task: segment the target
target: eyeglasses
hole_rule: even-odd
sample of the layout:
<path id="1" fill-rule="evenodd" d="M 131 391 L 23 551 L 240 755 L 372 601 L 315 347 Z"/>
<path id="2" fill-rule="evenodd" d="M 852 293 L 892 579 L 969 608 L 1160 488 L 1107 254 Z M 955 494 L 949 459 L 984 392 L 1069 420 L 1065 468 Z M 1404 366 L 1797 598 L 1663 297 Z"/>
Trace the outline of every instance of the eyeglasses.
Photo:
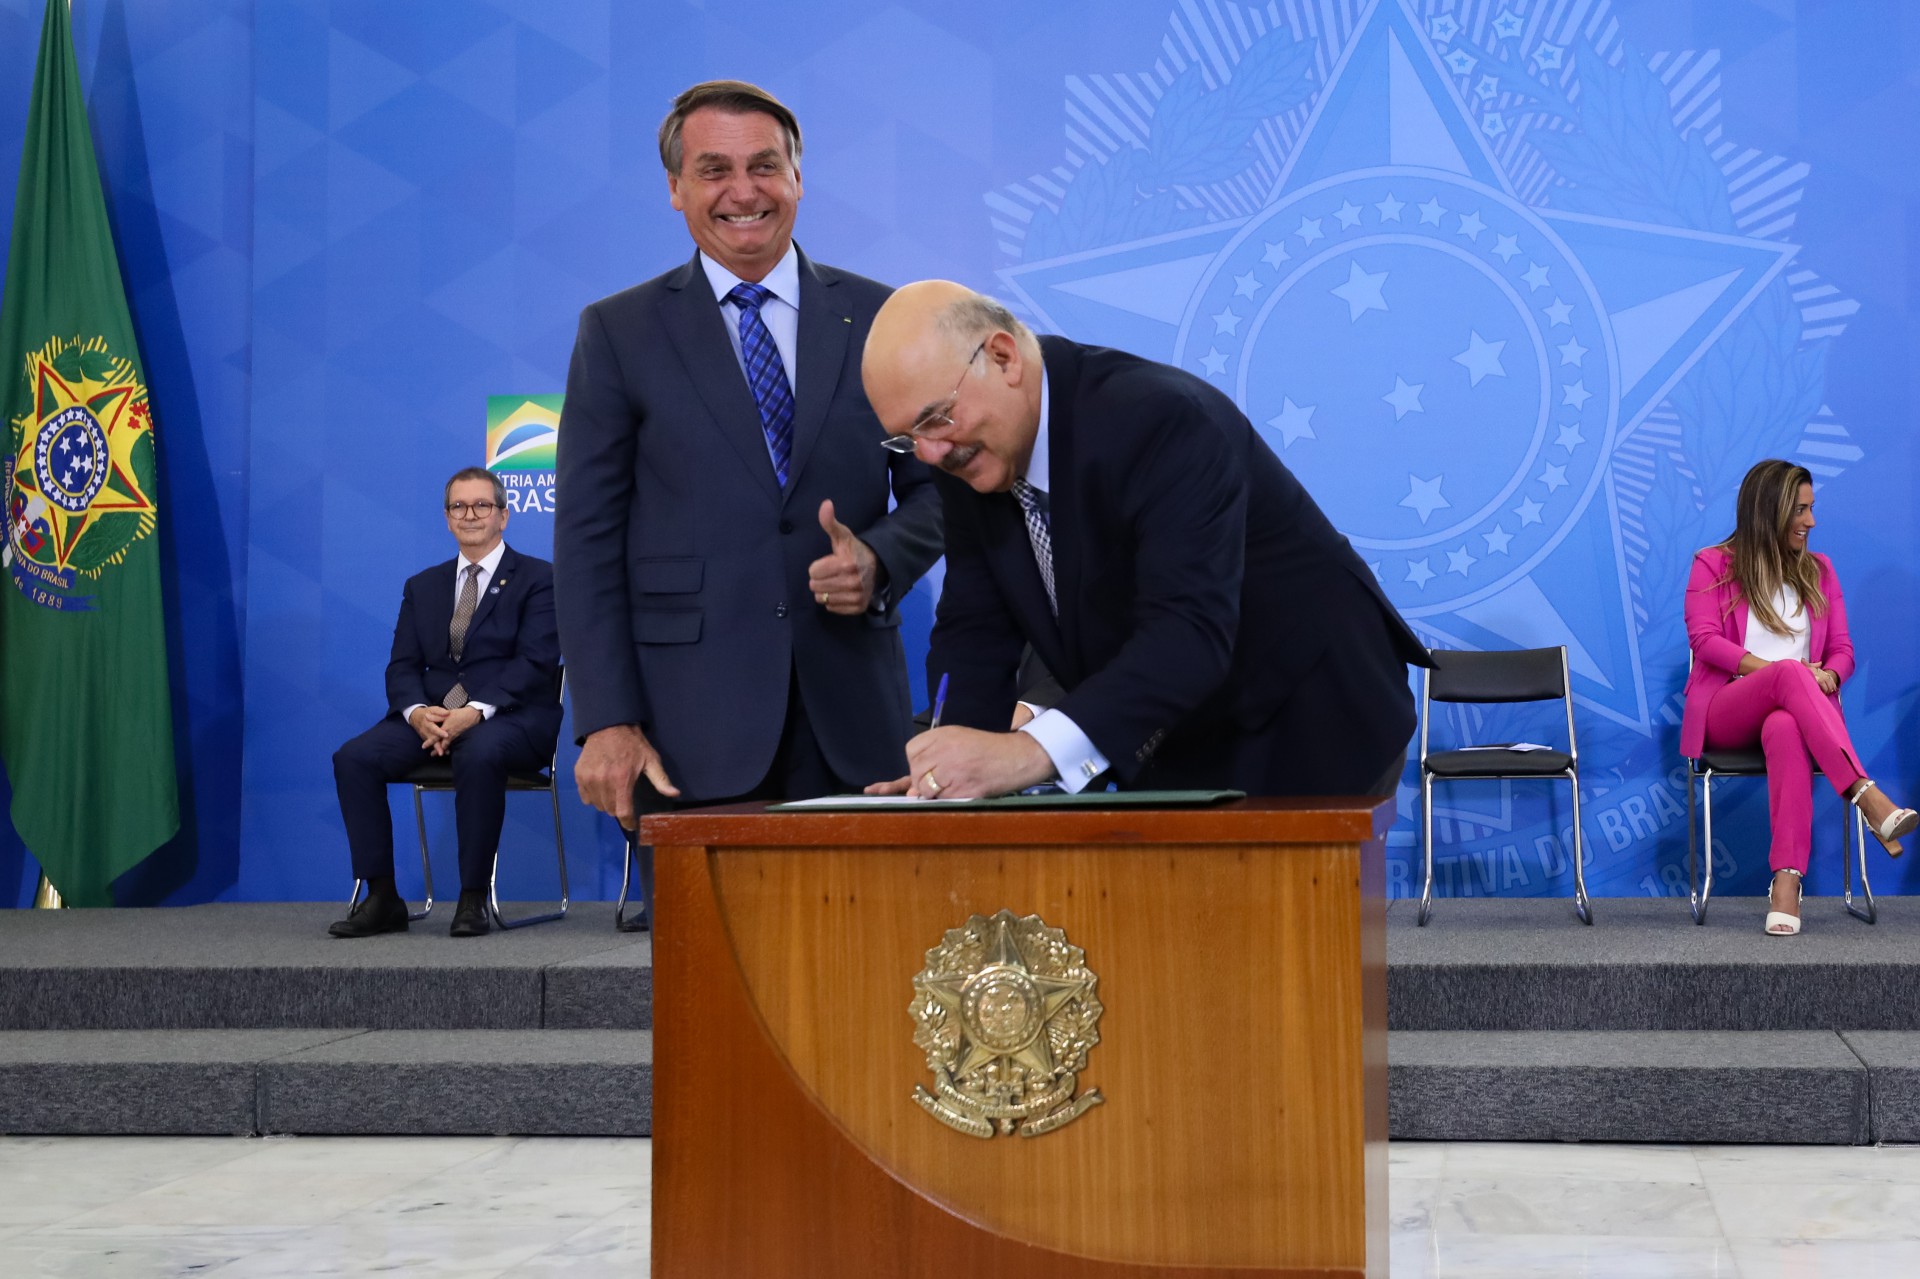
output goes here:
<path id="1" fill-rule="evenodd" d="M 952 393 L 941 402 L 925 410 L 905 433 L 888 436 L 881 441 L 881 447 L 890 452 L 902 455 L 912 455 L 921 439 L 938 439 L 934 432 L 951 427 L 954 423 L 951 414 L 957 402 L 958 394 L 973 365 L 984 349 L 986 338 L 974 349 L 955 384 Z"/>
<path id="2" fill-rule="evenodd" d="M 456 501 L 447 504 L 444 508 L 448 514 L 456 518 L 465 518 L 469 511 L 475 518 L 488 519 L 500 508 L 496 503 L 485 501 L 469 503 Z"/>

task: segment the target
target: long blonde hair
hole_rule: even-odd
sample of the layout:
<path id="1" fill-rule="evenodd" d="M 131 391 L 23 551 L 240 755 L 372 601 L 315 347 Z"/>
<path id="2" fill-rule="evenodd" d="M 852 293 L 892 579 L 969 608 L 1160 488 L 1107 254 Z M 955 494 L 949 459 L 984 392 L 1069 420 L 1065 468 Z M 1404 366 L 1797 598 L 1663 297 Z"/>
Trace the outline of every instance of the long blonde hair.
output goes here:
<path id="1" fill-rule="evenodd" d="M 1825 616 L 1828 604 L 1819 586 L 1819 565 L 1806 548 L 1787 549 L 1784 540 L 1797 505 L 1800 485 L 1813 483 L 1810 473 L 1803 467 L 1778 459 L 1766 459 L 1754 465 L 1744 478 L 1738 493 L 1735 530 L 1718 546 L 1730 554 L 1727 579 L 1737 584 L 1748 606 L 1750 616 L 1776 635 L 1789 635 L 1789 628 L 1774 606 L 1775 596 L 1784 584 L 1791 587 L 1810 616 Z"/>

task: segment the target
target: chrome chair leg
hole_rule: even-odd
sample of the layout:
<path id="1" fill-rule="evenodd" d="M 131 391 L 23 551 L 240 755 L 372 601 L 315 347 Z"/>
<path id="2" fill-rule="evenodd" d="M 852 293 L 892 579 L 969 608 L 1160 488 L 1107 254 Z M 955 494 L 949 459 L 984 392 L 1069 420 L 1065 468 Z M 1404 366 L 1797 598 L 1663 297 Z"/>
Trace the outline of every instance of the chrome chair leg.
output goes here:
<path id="1" fill-rule="evenodd" d="M 557 785 L 548 790 L 552 804 L 560 894 L 557 910 L 509 920 L 501 912 L 497 895 L 497 858 L 494 872 L 489 876 L 488 897 L 488 910 L 495 924 L 502 929 L 512 929 L 564 919 L 568 911 L 570 897 Z"/>
<path id="2" fill-rule="evenodd" d="M 642 866 L 640 900 L 635 903 L 636 909 L 631 919 L 627 912 L 633 885 L 634 871 L 640 859 L 637 832 L 627 831 L 625 835 L 625 851 L 621 892 L 616 908 L 616 931 L 635 932 L 651 929 L 652 889 L 651 874 Z"/>
<path id="3" fill-rule="evenodd" d="M 1703 871 L 1702 884 L 1694 910 L 1695 924 L 1704 924 L 1712 887 L 1713 877 L 1714 847 L 1712 837 L 1712 770 L 1701 773 L 1702 815 L 1702 851 Z"/>
<path id="4" fill-rule="evenodd" d="M 417 787 L 413 787 L 413 799 L 421 856 L 424 903 L 419 911 L 410 911 L 408 917 L 410 922 L 418 922 L 425 919 L 431 914 L 434 904 L 432 875 L 425 823 L 420 797 L 422 791 Z M 362 898 L 365 888 L 364 880 L 355 879 L 348 903 L 349 910 L 356 906 Z"/>
<path id="5" fill-rule="evenodd" d="M 1696 790 L 1697 778 L 1689 763 L 1687 784 L 1688 790 L 1687 827 L 1688 839 L 1688 868 L 1690 912 L 1696 925 L 1702 922 L 1702 901 L 1699 889 L 1698 838 Z"/>
<path id="6" fill-rule="evenodd" d="M 1593 922 L 1591 905 L 1584 879 L 1583 855 L 1584 837 L 1581 822 L 1580 784 L 1577 774 L 1570 774 L 1568 779 L 1572 789 L 1572 806 L 1574 841 L 1573 855 L 1575 878 L 1575 899 L 1576 913 L 1582 923 L 1590 926 Z"/>
<path id="7" fill-rule="evenodd" d="M 1431 914 L 1433 879 L 1432 793 L 1431 775 L 1422 770 L 1422 806 L 1423 820 L 1422 843 L 1424 871 L 1424 884 L 1417 917 L 1417 926 L 1426 926 Z"/>
<path id="8" fill-rule="evenodd" d="M 1843 803 L 1843 900 L 1848 913 L 1870 925 L 1876 923 L 1877 911 L 1868 880 L 1867 851 L 1867 834 L 1863 813 L 1851 804 Z M 1858 850 L 1861 889 L 1864 896 L 1864 910 L 1855 904 L 1852 888 L 1852 864 L 1853 848 Z"/>

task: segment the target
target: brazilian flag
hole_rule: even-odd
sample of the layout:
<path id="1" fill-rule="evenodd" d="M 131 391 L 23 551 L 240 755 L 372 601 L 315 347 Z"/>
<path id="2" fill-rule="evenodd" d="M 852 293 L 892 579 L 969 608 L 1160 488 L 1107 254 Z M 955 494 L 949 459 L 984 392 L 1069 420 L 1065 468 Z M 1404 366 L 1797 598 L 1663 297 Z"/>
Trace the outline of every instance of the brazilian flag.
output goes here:
<path id="1" fill-rule="evenodd" d="M 111 882 L 178 830 L 178 796 L 158 559 L 155 452 L 146 384 L 108 219 L 72 44 L 67 0 L 47 0 L 0 309 L 0 486 L 5 498 L 6 537 L 0 558 L 0 756 L 12 789 L 11 819 L 20 837 L 70 906 L 111 905 Z"/>

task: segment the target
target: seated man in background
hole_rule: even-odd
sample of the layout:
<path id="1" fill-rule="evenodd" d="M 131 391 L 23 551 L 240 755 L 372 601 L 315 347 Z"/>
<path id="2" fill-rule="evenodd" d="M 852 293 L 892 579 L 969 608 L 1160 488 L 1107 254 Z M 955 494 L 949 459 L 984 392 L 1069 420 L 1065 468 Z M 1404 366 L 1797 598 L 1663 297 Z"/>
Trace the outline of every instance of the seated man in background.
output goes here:
<path id="1" fill-rule="evenodd" d="M 335 937 L 358 938 L 408 928 L 408 907 L 395 888 L 388 784 L 403 779 L 428 756 L 447 756 L 453 770 L 461 889 L 449 934 L 462 938 L 489 932 L 489 888 L 504 815 L 508 774 L 538 771 L 551 763 L 562 716 L 559 694 L 560 651 L 550 562 L 515 552 L 502 541 L 509 514 L 503 485 L 489 470 L 471 466 L 455 473 L 444 489 L 445 520 L 459 547 L 458 556 L 406 581 L 386 676 L 388 715 L 334 754 L 334 773 L 355 876 L 367 882 L 367 898 L 328 930 Z"/>

